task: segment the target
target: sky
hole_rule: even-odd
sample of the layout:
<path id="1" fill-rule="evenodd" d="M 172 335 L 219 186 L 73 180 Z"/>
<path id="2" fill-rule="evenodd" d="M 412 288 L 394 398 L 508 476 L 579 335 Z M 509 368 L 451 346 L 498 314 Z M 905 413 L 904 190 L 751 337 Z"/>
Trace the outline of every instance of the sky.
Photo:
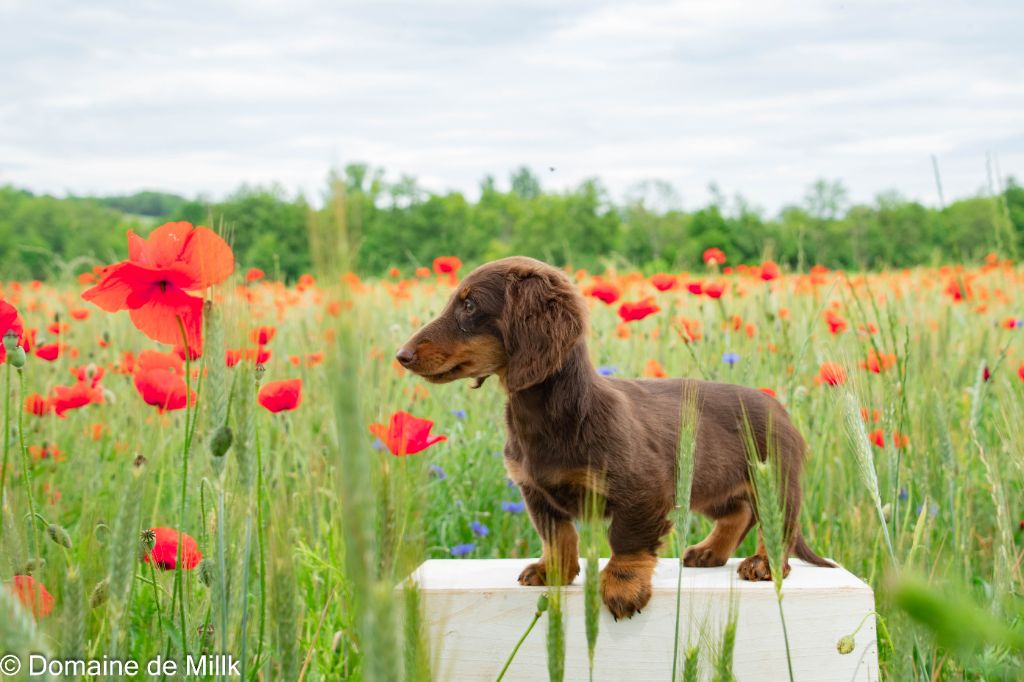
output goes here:
<path id="1" fill-rule="evenodd" d="M 739 193 L 768 214 L 802 198 L 816 177 L 842 179 L 853 201 L 868 201 L 888 189 L 934 206 L 939 202 L 931 156 L 936 157 L 946 201 L 986 190 L 990 157 L 1000 177 L 1024 174 L 1023 1 L 707 0 L 631 2 L 566 0 L 411 0 L 359 2 L 332 0 L 126 1 L 0 0 L 0 182 L 41 192 L 114 194 L 152 188 L 219 199 L 244 183 L 280 183 L 288 192 L 319 196 L 330 168 L 359 160 L 384 169 L 389 179 L 411 174 L 430 191 L 459 190 L 473 197 L 487 174 L 504 187 L 512 170 L 524 165 L 536 170 L 546 190 L 570 189 L 589 177 L 600 178 L 615 201 L 631 195 L 639 183 L 659 179 L 675 186 L 679 206 L 692 209 L 707 202 L 712 181 L 727 195 Z"/>

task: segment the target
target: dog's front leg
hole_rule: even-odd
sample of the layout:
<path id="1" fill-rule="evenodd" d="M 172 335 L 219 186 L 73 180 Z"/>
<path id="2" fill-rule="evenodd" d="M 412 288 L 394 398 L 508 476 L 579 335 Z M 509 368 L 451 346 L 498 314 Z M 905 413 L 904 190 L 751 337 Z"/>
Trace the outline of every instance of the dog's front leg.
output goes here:
<path id="1" fill-rule="evenodd" d="M 647 605 L 652 593 L 651 580 L 657 561 L 656 553 L 661 537 L 671 528 L 665 514 L 647 509 L 625 508 L 613 512 L 609 533 L 609 541 L 612 551 L 612 556 L 601 574 L 601 590 L 603 601 L 616 619 L 631 617 Z"/>
<path id="2" fill-rule="evenodd" d="M 542 540 L 542 555 L 540 560 L 526 567 L 518 578 L 519 584 L 531 586 L 570 584 L 579 574 L 578 537 L 575 527 L 568 515 L 551 505 L 542 492 L 532 486 L 522 484 L 521 489 L 532 521 Z"/>

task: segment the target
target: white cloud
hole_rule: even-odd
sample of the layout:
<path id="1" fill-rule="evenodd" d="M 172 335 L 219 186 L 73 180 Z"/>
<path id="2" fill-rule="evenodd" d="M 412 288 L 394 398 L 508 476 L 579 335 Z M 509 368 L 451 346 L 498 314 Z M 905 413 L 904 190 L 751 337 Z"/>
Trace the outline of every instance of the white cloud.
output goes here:
<path id="1" fill-rule="evenodd" d="M 389 0 L 377 3 L 300 2 L 142 3 L 22 3 L 0 0 L 0 93 L 0 181 L 44 191 L 121 192 L 147 187 L 219 195 L 244 182 L 278 182 L 316 197 L 331 165 L 360 160 L 417 177 L 432 190 L 459 189 L 473 194 L 485 173 L 501 178 L 521 163 L 537 168 L 546 187 L 563 188 L 597 175 L 620 197 L 637 181 L 658 177 L 676 185 L 689 208 L 704 200 L 711 180 L 771 210 L 802 197 L 805 186 L 818 176 L 843 178 L 858 201 L 890 188 L 927 201 L 935 200 L 930 154 L 938 155 L 947 197 L 972 193 L 985 183 L 985 155 L 997 152 L 1005 175 L 1024 171 L 1024 141 L 1018 112 L 1024 111 L 1024 86 L 1016 75 L 1024 51 L 1015 30 L 1024 19 L 1024 6 L 1014 0 L 933 4 L 925 2 L 661 1 L 629 4 L 576 0 L 559 3 Z"/>

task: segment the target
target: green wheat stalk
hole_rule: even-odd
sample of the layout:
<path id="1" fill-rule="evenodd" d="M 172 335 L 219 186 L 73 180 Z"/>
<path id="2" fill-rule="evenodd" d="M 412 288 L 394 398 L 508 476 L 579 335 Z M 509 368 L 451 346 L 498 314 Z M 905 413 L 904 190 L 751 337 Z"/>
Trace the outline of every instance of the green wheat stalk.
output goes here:
<path id="1" fill-rule="evenodd" d="M 678 557 L 674 633 L 673 639 L 672 680 L 676 680 L 680 651 L 680 635 L 682 612 L 682 581 L 684 554 L 691 521 L 690 501 L 696 450 L 699 409 L 696 390 L 697 384 L 693 382 L 683 382 L 681 390 L 680 417 L 680 428 L 678 444 L 676 472 L 676 505 L 674 515 L 674 531 Z"/>
<path id="2" fill-rule="evenodd" d="M 783 598 L 782 590 L 790 539 L 786 537 L 785 520 L 785 499 L 782 493 L 782 473 L 773 432 L 773 426 L 770 416 L 767 424 L 765 438 L 766 446 L 765 461 L 760 460 L 752 427 L 744 409 L 744 428 L 748 462 L 752 482 L 761 538 L 766 551 L 784 638 L 787 664 L 790 681 L 794 681 L 790 643 L 782 604 Z"/>
<path id="3" fill-rule="evenodd" d="M 856 465 L 862 482 L 867 489 L 873 503 L 882 528 L 883 534 L 893 567 L 898 570 L 899 566 L 894 550 L 880 495 L 878 481 L 869 439 L 860 412 L 856 398 L 851 392 L 847 391 L 842 394 L 841 404 L 846 434 L 854 453 Z"/>

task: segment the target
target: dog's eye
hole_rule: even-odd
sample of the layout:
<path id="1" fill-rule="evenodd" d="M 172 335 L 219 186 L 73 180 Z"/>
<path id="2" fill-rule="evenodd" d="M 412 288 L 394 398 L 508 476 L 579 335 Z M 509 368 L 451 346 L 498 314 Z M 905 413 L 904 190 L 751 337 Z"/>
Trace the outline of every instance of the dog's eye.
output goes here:
<path id="1" fill-rule="evenodd" d="M 476 309 L 476 304 L 472 300 L 467 298 L 463 303 L 465 311 L 469 314 L 475 313 Z"/>

